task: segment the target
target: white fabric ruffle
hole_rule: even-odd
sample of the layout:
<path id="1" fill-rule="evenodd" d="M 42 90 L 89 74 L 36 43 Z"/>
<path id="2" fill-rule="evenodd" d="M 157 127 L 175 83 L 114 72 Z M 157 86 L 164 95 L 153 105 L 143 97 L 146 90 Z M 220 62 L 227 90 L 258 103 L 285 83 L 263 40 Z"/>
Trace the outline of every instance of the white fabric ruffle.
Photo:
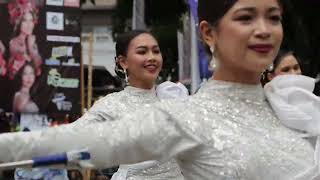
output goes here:
<path id="1" fill-rule="evenodd" d="M 273 109 L 281 122 L 286 126 L 303 132 L 307 132 L 310 136 L 317 135 L 317 142 L 316 142 L 314 158 L 315 162 L 315 166 L 310 168 L 304 172 L 296 176 L 296 179 L 310 179 L 309 177 L 313 176 L 312 180 L 320 178 L 319 173 L 320 175 L 320 137 L 320 98 L 312 93 L 315 85 L 315 79 L 306 76 L 300 75 L 282 75 L 276 77 L 270 82 L 265 85 L 264 90 L 267 97 Z"/>
<path id="2" fill-rule="evenodd" d="M 165 81 L 157 86 L 156 91 L 157 97 L 160 99 L 169 99 L 184 98 L 188 97 L 189 93 L 188 94 L 188 90 L 181 82 L 175 83 L 169 81 Z"/>

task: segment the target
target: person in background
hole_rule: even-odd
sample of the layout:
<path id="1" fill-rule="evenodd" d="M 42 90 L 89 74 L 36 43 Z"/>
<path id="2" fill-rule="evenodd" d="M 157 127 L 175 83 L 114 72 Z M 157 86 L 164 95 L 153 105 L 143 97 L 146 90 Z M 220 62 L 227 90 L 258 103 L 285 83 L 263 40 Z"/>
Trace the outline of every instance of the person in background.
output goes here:
<path id="1" fill-rule="evenodd" d="M 10 55 L 8 63 L 8 74 L 10 79 L 13 79 L 16 74 L 23 66 L 26 62 L 33 62 L 35 66 L 36 72 L 37 77 L 41 74 L 41 69 L 42 59 L 39 53 L 38 48 L 36 41 L 36 37 L 33 33 L 34 28 L 38 21 L 38 9 L 35 4 L 33 0 L 29 1 L 23 0 L 14 0 L 8 4 L 8 10 L 10 17 L 10 23 L 14 26 L 14 30 L 13 37 L 10 41 L 9 46 Z"/>
<path id="2" fill-rule="evenodd" d="M 161 51 L 157 41 L 153 35 L 149 32 L 144 30 L 134 30 L 119 35 L 116 39 L 116 44 L 115 48 L 116 52 L 115 63 L 116 64 L 115 69 L 116 74 L 126 82 L 126 86 L 123 91 L 110 94 L 97 101 L 91 109 L 80 119 L 73 123 L 74 126 L 80 126 L 84 127 L 90 124 L 97 122 L 109 121 L 118 119 L 138 109 L 142 109 L 158 101 L 160 96 L 162 99 L 169 98 L 174 98 L 177 96 L 185 95 L 176 91 L 181 90 L 180 86 L 170 82 L 166 82 L 160 85 L 160 91 L 157 90 L 156 81 L 161 70 L 163 61 Z M 178 180 L 183 178 L 176 162 L 172 160 L 167 162 L 147 161 L 131 165 L 120 165 L 119 171 L 112 176 L 112 180 L 124 180 L 128 179 L 132 180 L 171 179 Z M 175 90 L 166 90 L 171 87 Z M 169 91 L 170 97 L 166 96 Z"/>
<path id="3" fill-rule="evenodd" d="M 264 73 L 262 79 L 262 83 L 263 85 L 270 81 L 275 77 L 279 75 L 290 74 L 301 75 L 302 73 L 300 65 L 300 63 L 297 57 L 294 53 L 293 51 L 281 50 L 280 50 L 273 63 Z"/>
<path id="4" fill-rule="evenodd" d="M 177 161 L 186 180 L 258 180 L 304 180 L 319 179 L 319 159 L 315 158 L 319 156 L 319 150 L 314 149 L 310 143 L 301 137 L 301 132 L 291 128 L 289 124 L 284 123 L 283 118 L 292 116 L 279 116 L 265 99 L 264 89 L 260 86 L 260 76 L 273 61 L 278 53 L 283 38 L 282 13 L 285 7 L 281 0 L 198 0 L 199 29 L 203 40 L 210 48 L 211 52 L 218 62 L 213 78 L 203 85 L 196 94 L 181 100 L 169 100 L 157 102 L 151 105 L 141 107 L 137 111 L 128 113 L 119 119 L 77 127 L 68 125 L 30 134 L 25 133 L 5 134 L 0 135 L 0 161 L 7 162 L 25 159 L 29 159 L 33 156 L 61 152 L 70 150 L 87 148 L 91 155 L 91 162 L 94 167 L 110 167 L 117 164 L 134 163 L 152 159 L 163 161 L 173 158 Z M 320 114 L 319 103 L 307 103 L 311 110 Z M 305 110 L 296 105 L 295 110 Z M 9 144 L 19 144 L 18 148 Z M 300 83 L 306 80 L 292 82 Z M 310 120 L 313 116 L 307 116 Z"/>

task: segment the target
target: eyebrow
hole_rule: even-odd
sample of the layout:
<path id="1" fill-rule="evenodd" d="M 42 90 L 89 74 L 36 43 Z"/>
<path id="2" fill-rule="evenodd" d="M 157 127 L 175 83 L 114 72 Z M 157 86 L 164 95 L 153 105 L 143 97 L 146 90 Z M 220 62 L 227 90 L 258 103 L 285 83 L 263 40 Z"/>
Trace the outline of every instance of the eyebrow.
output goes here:
<path id="1" fill-rule="evenodd" d="M 254 7 L 245 7 L 237 9 L 234 13 L 241 12 L 242 11 L 255 12 L 256 10 L 256 8 Z M 281 12 L 281 9 L 279 7 L 275 7 L 273 6 L 269 8 L 268 8 L 267 12 L 269 13 L 272 12 L 277 11 Z"/>
<path id="2" fill-rule="evenodd" d="M 242 11 L 255 12 L 255 8 L 253 7 L 245 7 L 237 9 L 234 13 L 237 13 Z"/>
<path id="3" fill-rule="evenodd" d="M 270 7 L 268 10 L 268 12 L 272 12 L 277 11 L 281 12 L 281 8 L 277 7 Z"/>
<path id="4" fill-rule="evenodd" d="M 147 49 L 148 47 L 143 45 L 141 46 L 136 47 L 136 49 L 143 48 L 143 49 Z M 159 48 L 159 45 L 153 45 L 151 48 L 153 49 L 154 48 Z"/>

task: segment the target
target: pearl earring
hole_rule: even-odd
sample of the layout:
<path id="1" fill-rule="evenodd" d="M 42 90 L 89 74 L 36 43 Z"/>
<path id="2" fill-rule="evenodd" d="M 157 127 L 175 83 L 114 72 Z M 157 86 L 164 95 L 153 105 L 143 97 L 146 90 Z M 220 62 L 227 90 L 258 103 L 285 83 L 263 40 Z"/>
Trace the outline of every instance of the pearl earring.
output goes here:
<path id="1" fill-rule="evenodd" d="M 212 56 L 211 60 L 209 64 L 212 70 L 216 69 L 217 67 L 217 61 L 214 56 L 214 53 L 215 49 L 214 45 L 212 46 L 210 46 L 210 51 Z"/>
<path id="2" fill-rule="evenodd" d="M 210 51 L 213 57 L 213 55 L 215 50 L 214 46 L 210 46 Z"/>
<path id="3" fill-rule="evenodd" d="M 269 72 L 273 71 L 274 67 L 273 63 L 269 65 L 267 69 Z"/>

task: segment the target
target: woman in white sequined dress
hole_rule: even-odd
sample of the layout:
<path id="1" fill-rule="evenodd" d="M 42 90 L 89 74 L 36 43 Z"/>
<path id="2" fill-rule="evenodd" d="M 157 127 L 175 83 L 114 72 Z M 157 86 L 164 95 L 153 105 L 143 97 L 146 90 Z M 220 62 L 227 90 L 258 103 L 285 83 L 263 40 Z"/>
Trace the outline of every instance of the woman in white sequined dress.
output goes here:
<path id="1" fill-rule="evenodd" d="M 97 101 L 91 109 L 82 117 L 72 124 L 75 126 L 85 128 L 85 126 L 94 123 L 119 119 L 125 115 L 147 106 L 158 101 L 156 86 L 155 87 L 156 80 L 162 67 L 163 60 L 158 42 L 151 33 L 143 30 L 135 30 L 121 34 L 117 37 L 116 46 L 116 64 L 115 71 L 117 75 L 125 80 L 128 85 L 120 92 L 110 94 Z M 120 165 L 118 172 L 114 174 L 111 180 L 124 180 L 128 179 L 133 180 L 149 180 L 168 179 L 182 180 L 183 178 L 178 166 L 174 160 L 159 163 L 159 162 L 150 160 L 136 164 L 128 165 Z M 166 88 L 170 87 L 180 91 L 179 86 L 173 83 L 165 82 L 169 84 Z M 157 91 L 163 95 L 171 92 Z M 107 128 L 105 130 L 107 131 L 111 128 Z M 178 96 L 180 94 L 174 93 Z"/>
<path id="2" fill-rule="evenodd" d="M 121 163 L 130 163 L 153 159 L 162 161 L 174 157 L 177 161 L 186 180 L 309 180 L 319 178 L 318 155 L 315 150 L 308 141 L 302 138 L 302 133 L 288 127 L 281 118 L 277 118 L 273 110 L 265 99 L 264 92 L 260 84 L 260 75 L 272 62 L 278 51 L 283 37 L 282 24 L 282 2 L 274 0 L 198 0 L 199 8 L 199 27 L 203 39 L 219 62 L 213 78 L 201 87 L 197 94 L 181 101 L 175 100 L 157 103 L 149 108 L 144 108 L 123 117 L 119 120 L 96 125 L 89 125 L 84 128 L 60 127 L 46 131 L 29 134 L 5 134 L 0 136 L 0 160 L 5 162 L 30 158 L 31 155 L 40 155 L 73 149 L 88 148 L 92 156 L 92 163 L 97 167 L 108 167 Z M 313 107 L 319 99 L 313 99 L 313 104 L 307 103 Z M 319 113 L 320 106 L 311 110 Z M 269 96 L 274 95 L 272 91 L 268 91 Z"/>

